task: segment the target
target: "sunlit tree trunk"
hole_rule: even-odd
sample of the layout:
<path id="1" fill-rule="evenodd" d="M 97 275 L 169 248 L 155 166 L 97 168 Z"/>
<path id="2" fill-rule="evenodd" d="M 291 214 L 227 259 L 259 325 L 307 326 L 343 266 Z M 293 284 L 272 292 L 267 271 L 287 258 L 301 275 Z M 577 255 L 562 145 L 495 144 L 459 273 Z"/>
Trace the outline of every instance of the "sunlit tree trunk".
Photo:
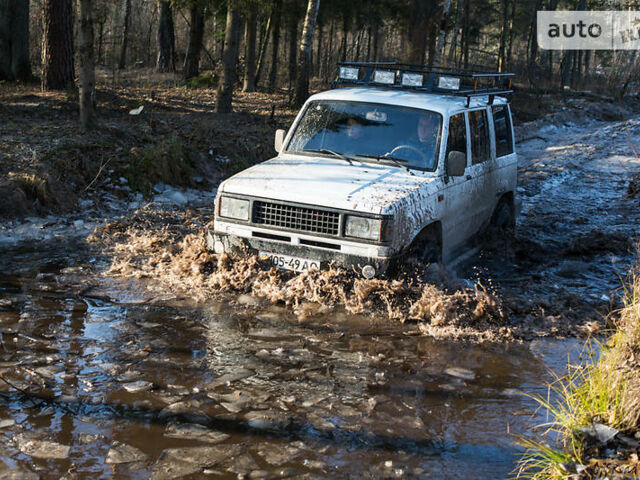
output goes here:
<path id="1" fill-rule="evenodd" d="M 298 58 L 297 76 L 292 103 L 293 106 L 299 108 L 305 102 L 309 95 L 309 78 L 311 67 L 313 36 L 320 0 L 309 0 L 305 17 Z"/>
<path id="2" fill-rule="evenodd" d="M 79 0 L 78 55 L 79 93 L 80 120 L 83 130 L 89 130 L 93 124 L 95 97 L 95 80 L 93 38 L 94 36 L 93 27 L 92 10 L 93 4 L 92 0 Z"/>
<path id="3" fill-rule="evenodd" d="M 451 0 L 444 0 L 443 12 L 440 24 L 438 39 L 433 59 L 430 63 L 434 65 L 439 65 L 441 61 L 442 53 L 444 47 L 444 43 L 447 31 L 448 25 L 449 14 L 450 12 Z"/>
<path id="4" fill-rule="evenodd" d="M 259 82 L 264 68 L 264 61 L 269 40 L 271 33 L 273 22 L 273 16 L 274 12 L 272 10 L 268 18 L 267 23 L 264 34 L 262 38 L 260 46 L 257 66 L 256 71 L 256 80 L 255 78 L 256 86 Z"/>
<path id="5" fill-rule="evenodd" d="M 287 21 L 288 38 L 289 42 L 288 49 L 288 72 L 289 90 L 291 90 L 296 78 L 296 65 L 298 42 L 297 43 L 298 31 L 298 19 L 294 12 L 290 12 Z"/>
<path id="6" fill-rule="evenodd" d="M 43 33 L 42 56 L 42 74 L 41 85 L 43 90 L 62 90 L 74 85 L 73 33 L 72 0 L 43 0 L 42 6 L 43 10 Z"/>
<path id="7" fill-rule="evenodd" d="M 238 55 L 238 42 L 240 26 L 240 18 L 237 9 L 236 0 L 228 0 L 227 7 L 227 13 L 223 54 L 223 70 L 216 98 L 216 112 L 221 113 L 228 113 L 232 111 L 233 86 L 235 81 L 236 63 Z"/>

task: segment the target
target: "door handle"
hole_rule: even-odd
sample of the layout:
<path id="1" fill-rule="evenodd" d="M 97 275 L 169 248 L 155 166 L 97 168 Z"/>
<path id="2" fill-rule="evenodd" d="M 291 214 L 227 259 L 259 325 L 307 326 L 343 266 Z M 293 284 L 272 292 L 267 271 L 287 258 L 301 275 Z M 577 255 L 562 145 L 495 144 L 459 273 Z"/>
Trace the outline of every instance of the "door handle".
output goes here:
<path id="1" fill-rule="evenodd" d="M 468 180 L 472 180 L 472 176 L 471 175 L 467 175 L 466 178 Z"/>

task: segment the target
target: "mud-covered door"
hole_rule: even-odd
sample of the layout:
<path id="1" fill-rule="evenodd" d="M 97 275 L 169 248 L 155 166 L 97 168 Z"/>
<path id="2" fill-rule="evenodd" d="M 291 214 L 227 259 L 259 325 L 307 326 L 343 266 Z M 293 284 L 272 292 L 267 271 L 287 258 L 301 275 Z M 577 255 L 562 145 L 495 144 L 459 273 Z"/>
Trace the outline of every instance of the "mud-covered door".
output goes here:
<path id="1" fill-rule="evenodd" d="M 463 176 L 456 177 L 448 176 L 445 171 L 445 186 L 439 198 L 443 200 L 444 206 L 442 216 L 442 255 L 445 262 L 452 259 L 456 251 L 460 248 L 471 233 L 471 222 L 468 197 L 471 189 L 471 181 L 466 172 Z M 449 122 L 447 144 L 445 155 L 445 163 L 450 152 L 455 151 L 463 152 L 467 158 L 467 171 L 469 167 L 469 151 L 468 128 L 465 112 L 450 116 Z"/>
<path id="2" fill-rule="evenodd" d="M 487 107 L 468 112 L 471 150 L 471 164 L 466 174 L 471 183 L 471 188 L 469 196 L 469 207 L 472 212 L 472 216 L 470 224 L 471 235 L 476 234 L 490 220 L 495 204 L 495 164 L 492 160 L 492 154 Z"/>
<path id="3" fill-rule="evenodd" d="M 517 182 L 517 158 L 514 148 L 512 124 L 508 105 L 499 105 L 492 107 L 492 113 L 493 127 L 495 134 L 495 169 L 494 173 L 496 188 L 496 201 L 506 193 L 515 191 Z"/>

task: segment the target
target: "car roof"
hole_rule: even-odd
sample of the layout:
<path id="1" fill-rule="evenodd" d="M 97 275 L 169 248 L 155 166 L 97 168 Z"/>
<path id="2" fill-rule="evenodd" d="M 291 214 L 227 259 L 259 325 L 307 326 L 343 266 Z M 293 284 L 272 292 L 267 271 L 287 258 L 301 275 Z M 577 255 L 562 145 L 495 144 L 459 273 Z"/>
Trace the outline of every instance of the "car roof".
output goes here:
<path id="1" fill-rule="evenodd" d="M 407 90 L 386 88 L 355 87 L 353 88 L 340 88 L 321 92 L 310 97 L 308 101 L 321 100 L 333 100 L 383 104 L 425 109 L 445 115 L 458 112 L 467 108 L 467 97 L 451 95 L 419 92 Z M 482 97 L 471 97 L 469 108 L 487 106 L 487 96 Z M 502 105 L 508 103 L 505 98 L 496 96 L 493 105 Z"/>

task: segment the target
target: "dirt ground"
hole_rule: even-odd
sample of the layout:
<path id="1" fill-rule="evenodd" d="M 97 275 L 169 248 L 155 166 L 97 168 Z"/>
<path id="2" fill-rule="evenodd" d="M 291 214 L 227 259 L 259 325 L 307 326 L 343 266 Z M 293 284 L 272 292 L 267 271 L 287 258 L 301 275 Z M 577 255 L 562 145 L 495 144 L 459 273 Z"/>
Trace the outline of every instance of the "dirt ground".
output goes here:
<path id="1" fill-rule="evenodd" d="M 246 297 L 241 308 L 250 309 L 264 302 L 285 304 L 301 319 L 343 311 L 417 324 L 428 335 L 481 340 L 515 340 L 542 336 L 587 335 L 601 331 L 608 311 L 616 305 L 615 285 L 631 257 L 633 232 L 637 232 L 633 203 L 637 188 L 634 182 L 637 100 L 631 99 L 622 105 L 586 94 L 538 96 L 525 92 L 515 95 L 513 106 L 520 163 L 518 194 L 524 199 L 524 209 L 515 241 L 488 246 L 471 264 L 451 270 L 406 271 L 397 278 L 369 281 L 339 269 L 296 275 L 273 270 L 253 258 L 237 260 L 212 256 L 204 249 L 204 236 L 212 218 L 212 196 L 220 179 L 273 155 L 273 134 L 276 128 L 287 128 L 296 113 L 287 109 L 287 92 L 237 94 L 232 115 L 212 114 L 215 94 L 212 88 L 190 89 L 177 85 L 174 76 L 139 71 L 116 77 L 101 73 L 98 91 L 98 127 L 88 135 L 78 130 L 75 98 L 69 93 L 41 93 L 36 87 L 3 85 L 0 91 L 0 121 L 6 126 L 0 135 L 0 192 L 9 200 L 0 205 L 0 215 L 11 220 L 0 231 L 0 240 L 48 240 L 73 231 L 110 259 L 106 276 L 139 279 L 152 291 L 171 290 L 201 300 L 224 297 L 235 303 L 238 295 Z M 620 260 L 612 265 L 612 255 Z"/>

